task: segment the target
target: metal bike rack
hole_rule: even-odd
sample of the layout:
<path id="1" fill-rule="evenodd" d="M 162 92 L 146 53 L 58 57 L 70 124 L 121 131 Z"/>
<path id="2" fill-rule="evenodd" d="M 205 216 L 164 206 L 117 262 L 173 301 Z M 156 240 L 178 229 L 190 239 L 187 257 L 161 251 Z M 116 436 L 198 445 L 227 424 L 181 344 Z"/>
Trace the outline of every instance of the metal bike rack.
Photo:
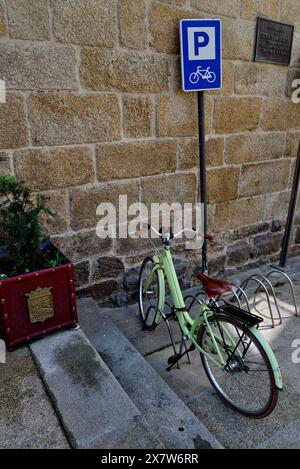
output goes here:
<path id="1" fill-rule="evenodd" d="M 290 288 L 292 295 L 295 312 L 295 316 L 298 317 L 298 311 L 295 294 L 295 291 L 293 283 L 290 277 L 284 272 L 280 270 L 274 269 L 273 268 L 265 277 L 265 279 L 267 279 L 272 276 L 277 275 L 284 277 L 287 281 L 290 287 Z"/>
<path id="2" fill-rule="evenodd" d="M 269 311 L 272 324 L 272 328 L 276 326 L 271 301 L 271 294 L 272 294 L 275 305 L 277 312 L 279 323 L 280 325 L 282 322 L 282 320 L 275 292 L 273 287 L 270 281 L 265 277 L 259 274 L 253 274 L 247 279 L 242 283 L 241 287 L 244 291 L 250 282 L 256 282 L 260 286 L 255 290 L 253 300 L 253 305 L 257 304 L 256 303 L 256 297 L 258 292 L 262 288 L 266 296 Z M 261 311 L 260 314 L 266 317 Z M 267 283 L 267 286 L 264 284 Z"/>
<path id="3" fill-rule="evenodd" d="M 229 302 L 233 303 L 237 302 L 240 308 L 244 308 L 251 312 L 251 309 L 256 309 L 259 314 L 270 320 L 273 328 L 277 325 L 281 325 L 284 319 L 281 314 L 280 301 L 276 292 L 276 287 L 275 276 L 281 276 L 287 284 L 291 293 L 292 302 L 295 316 L 299 316 L 296 300 L 295 291 L 292 279 L 283 271 L 275 269 L 273 269 L 265 275 L 258 273 L 253 274 L 242 282 L 241 285 L 232 284 L 234 288 L 231 292 L 225 294 L 228 299 L 229 296 Z M 266 297 L 268 314 L 267 315 L 257 309 L 257 295 L 261 292 Z M 252 293 L 252 301 L 250 301 L 249 288 L 250 284 L 254 284 L 254 289 Z M 217 301 L 224 298 L 224 295 L 220 295 L 217 299 Z"/>
<path id="4" fill-rule="evenodd" d="M 250 313 L 254 310 L 266 319 L 271 321 L 271 327 L 273 328 L 283 323 L 283 319 L 286 319 L 292 316 L 283 316 L 281 310 L 280 298 L 276 290 L 279 276 L 285 282 L 281 282 L 280 286 L 286 285 L 291 295 L 291 303 L 294 315 L 299 316 L 296 300 L 295 290 L 292 279 L 286 272 L 273 268 L 266 274 L 260 272 L 254 273 L 244 280 L 239 284 L 230 282 L 233 287 L 232 291 L 219 295 L 216 299 L 212 299 L 217 305 L 220 300 L 226 299 L 226 301 L 233 304 L 237 304 L 239 308 L 246 310 Z M 192 309 L 195 304 L 201 305 L 208 302 L 208 298 L 205 291 L 201 289 L 194 295 L 187 295 L 184 299 L 188 312 Z M 258 306 L 261 300 L 258 300 L 258 294 L 262 294 L 266 302 L 266 311 L 261 311 Z"/>

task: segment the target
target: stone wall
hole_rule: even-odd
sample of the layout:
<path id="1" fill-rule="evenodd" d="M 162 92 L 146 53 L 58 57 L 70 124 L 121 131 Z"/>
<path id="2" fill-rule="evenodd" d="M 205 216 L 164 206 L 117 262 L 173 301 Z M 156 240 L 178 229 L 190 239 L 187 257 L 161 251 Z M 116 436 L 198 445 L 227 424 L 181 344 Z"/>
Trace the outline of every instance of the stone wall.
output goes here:
<path id="1" fill-rule="evenodd" d="M 0 104 L 0 173 L 13 173 L 22 178 L 36 191 L 41 191 L 48 195 L 51 208 L 57 213 L 56 219 L 46 224 L 54 241 L 76 264 L 78 289 L 105 301 L 122 287 L 131 295 L 136 286 L 137 265 L 151 247 L 147 241 L 121 240 L 100 240 L 95 235 L 96 207 L 100 202 L 117 200 L 119 194 L 127 193 L 129 201 L 196 201 L 198 185 L 196 95 L 181 92 L 178 47 L 178 23 L 181 18 L 219 16 L 223 21 L 224 84 L 221 91 L 206 93 L 206 114 L 210 232 L 216 233 L 216 240 L 210 248 L 210 273 L 249 267 L 264 260 L 277 258 L 289 199 L 294 163 L 300 135 L 300 106 L 291 102 L 291 80 L 300 76 L 300 0 L 118 0 L 0 0 L 0 79 L 5 79 L 8 91 L 7 104 Z M 290 67 L 252 63 L 256 14 L 292 23 L 296 26 Z M 189 278 L 196 268 L 194 252 L 185 255 L 180 244 L 176 246 L 178 270 Z M 299 219 L 297 220 L 291 253 L 300 253 Z M 129 299 L 124 294 L 113 297 L 117 301 Z"/>

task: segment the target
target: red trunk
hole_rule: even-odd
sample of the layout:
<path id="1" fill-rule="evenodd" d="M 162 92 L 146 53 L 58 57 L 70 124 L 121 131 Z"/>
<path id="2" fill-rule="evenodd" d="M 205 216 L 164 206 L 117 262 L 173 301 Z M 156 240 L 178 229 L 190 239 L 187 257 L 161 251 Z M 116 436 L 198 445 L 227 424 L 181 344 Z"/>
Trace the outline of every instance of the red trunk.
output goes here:
<path id="1" fill-rule="evenodd" d="M 6 343 L 8 350 L 12 350 L 16 346 L 20 344 L 58 330 L 64 328 L 69 328 L 76 325 L 77 319 L 76 299 L 74 281 L 74 269 L 72 264 L 69 263 L 55 268 L 50 268 L 32 273 L 26 274 L 0 281 L 0 326 L 1 334 Z M 45 313 L 52 316 L 43 320 Z M 42 315 L 42 321 L 35 322 L 37 318 L 40 319 Z"/>

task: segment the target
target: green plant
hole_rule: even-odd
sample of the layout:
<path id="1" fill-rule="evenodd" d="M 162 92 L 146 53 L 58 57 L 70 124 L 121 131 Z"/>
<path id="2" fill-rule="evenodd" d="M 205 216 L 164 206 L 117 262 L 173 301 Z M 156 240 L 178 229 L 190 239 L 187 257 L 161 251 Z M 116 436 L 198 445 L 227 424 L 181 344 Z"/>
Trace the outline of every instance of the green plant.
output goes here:
<path id="1" fill-rule="evenodd" d="M 43 195 L 39 194 L 33 197 L 31 189 L 26 187 L 25 183 L 12 176 L 0 176 L 0 245 L 4 246 L 8 249 L 12 271 L 20 273 L 28 272 L 34 270 L 39 265 L 40 253 L 40 244 L 44 238 L 40 221 L 40 213 L 44 213 L 52 215 L 51 211 L 46 207 L 46 199 Z"/>
<path id="2" fill-rule="evenodd" d="M 54 259 L 48 260 L 46 263 L 46 267 L 53 268 L 57 267 L 57 266 L 61 265 L 64 259 L 64 256 L 58 251 L 56 251 Z"/>

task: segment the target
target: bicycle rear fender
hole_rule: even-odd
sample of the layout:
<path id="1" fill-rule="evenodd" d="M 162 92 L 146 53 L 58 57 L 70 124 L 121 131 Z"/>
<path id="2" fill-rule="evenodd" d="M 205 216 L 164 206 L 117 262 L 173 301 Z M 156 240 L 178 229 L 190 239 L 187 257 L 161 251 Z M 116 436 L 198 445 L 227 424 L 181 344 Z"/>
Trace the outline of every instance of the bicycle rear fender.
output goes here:
<path id="1" fill-rule="evenodd" d="M 254 336 L 255 336 L 262 346 L 267 355 L 272 367 L 273 372 L 276 386 L 279 390 L 283 390 L 283 384 L 281 372 L 276 358 L 270 346 L 258 329 L 255 327 L 248 328 Z"/>

